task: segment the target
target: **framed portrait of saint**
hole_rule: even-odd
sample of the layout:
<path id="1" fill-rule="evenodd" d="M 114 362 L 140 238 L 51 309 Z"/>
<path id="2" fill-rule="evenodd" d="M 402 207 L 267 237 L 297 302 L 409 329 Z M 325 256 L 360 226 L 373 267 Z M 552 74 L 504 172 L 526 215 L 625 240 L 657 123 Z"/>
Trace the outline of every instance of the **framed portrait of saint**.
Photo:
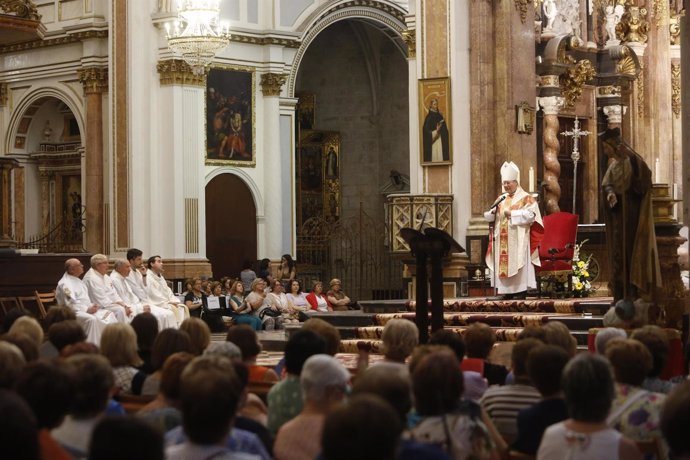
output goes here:
<path id="1" fill-rule="evenodd" d="M 209 72 L 207 78 L 206 105 L 206 165 L 230 165 L 252 167 L 256 166 L 255 131 L 255 69 L 235 66 L 215 66 Z"/>
<path id="2" fill-rule="evenodd" d="M 421 165 L 452 164 L 451 121 L 451 104 L 450 81 L 448 77 L 419 80 L 418 84 L 420 124 L 420 143 Z"/>

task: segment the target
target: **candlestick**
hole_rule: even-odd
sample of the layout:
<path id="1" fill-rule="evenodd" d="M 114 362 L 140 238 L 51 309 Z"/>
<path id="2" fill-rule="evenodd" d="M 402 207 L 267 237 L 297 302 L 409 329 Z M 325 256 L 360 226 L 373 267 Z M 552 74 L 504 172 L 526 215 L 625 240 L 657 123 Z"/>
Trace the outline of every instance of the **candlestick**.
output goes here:
<path id="1" fill-rule="evenodd" d="M 535 190 L 535 181 L 534 170 L 532 166 L 530 166 L 528 175 L 529 179 L 529 191 L 532 192 Z"/>
<path id="2" fill-rule="evenodd" d="M 661 174 L 660 159 L 657 157 L 655 161 L 655 183 L 661 183 Z"/>

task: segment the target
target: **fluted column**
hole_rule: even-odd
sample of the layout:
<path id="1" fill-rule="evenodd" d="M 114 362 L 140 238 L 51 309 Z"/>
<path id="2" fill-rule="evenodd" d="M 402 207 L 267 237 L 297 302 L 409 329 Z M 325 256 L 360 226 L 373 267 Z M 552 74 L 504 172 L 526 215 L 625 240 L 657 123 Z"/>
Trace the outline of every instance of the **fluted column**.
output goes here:
<path id="1" fill-rule="evenodd" d="M 104 161 L 103 124 L 102 101 L 103 95 L 108 89 L 108 69 L 96 67 L 87 67 L 79 70 L 79 78 L 82 83 L 86 100 L 85 173 L 84 199 L 85 209 L 85 249 L 90 252 L 97 253 L 104 252 L 106 247 L 104 221 Z"/>
<path id="2" fill-rule="evenodd" d="M 560 150 L 560 144 L 558 138 L 558 134 L 560 129 L 558 117 L 559 110 L 564 106 L 565 98 L 558 96 L 538 97 L 539 106 L 544 110 L 543 124 L 543 138 L 544 142 L 543 161 L 544 173 L 543 171 L 544 194 L 545 209 L 547 214 L 555 213 L 560 211 L 559 205 L 559 201 L 561 194 L 561 188 L 559 184 L 560 171 L 561 169 L 558 159 L 558 154 Z"/>
<path id="3" fill-rule="evenodd" d="M 277 73 L 266 73 L 261 76 L 261 87 L 263 95 L 264 115 L 264 156 L 263 160 L 265 221 L 264 246 L 264 253 L 258 255 L 262 258 L 266 257 L 279 260 L 282 253 L 282 235 L 283 223 L 280 197 L 289 192 L 289 188 L 285 186 L 291 182 L 291 178 L 286 174 L 277 173 L 276 169 L 281 163 L 280 154 L 281 150 L 280 139 L 280 104 L 279 95 L 287 77 L 286 75 Z"/>

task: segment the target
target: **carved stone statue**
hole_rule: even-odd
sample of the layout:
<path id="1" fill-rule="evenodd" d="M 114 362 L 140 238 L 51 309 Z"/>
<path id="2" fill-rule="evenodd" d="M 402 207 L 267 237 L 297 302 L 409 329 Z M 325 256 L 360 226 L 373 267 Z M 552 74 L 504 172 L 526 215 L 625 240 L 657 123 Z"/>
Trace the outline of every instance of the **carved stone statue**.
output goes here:
<path id="1" fill-rule="evenodd" d="M 553 30 L 555 20 L 558 14 L 557 6 L 555 0 L 544 0 L 543 5 L 544 16 L 546 17 L 547 21 L 546 27 L 544 28 L 544 32 L 548 32 Z"/>
<path id="2" fill-rule="evenodd" d="M 623 5 L 619 4 L 614 5 L 608 5 L 605 9 L 606 17 L 605 26 L 608 38 L 606 42 L 606 47 L 615 46 L 620 45 L 620 40 L 616 36 L 616 28 L 625 10 Z"/>

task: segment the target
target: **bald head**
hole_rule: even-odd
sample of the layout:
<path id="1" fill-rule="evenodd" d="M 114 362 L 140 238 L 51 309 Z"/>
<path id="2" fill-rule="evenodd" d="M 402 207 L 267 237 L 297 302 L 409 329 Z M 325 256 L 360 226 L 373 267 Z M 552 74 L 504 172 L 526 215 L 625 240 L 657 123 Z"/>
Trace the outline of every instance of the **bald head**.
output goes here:
<path id="1" fill-rule="evenodd" d="M 70 275 L 79 277 L 83 272 L 83 265 L 77 258 L 72 258 L 65 261 L 65 271 Z"/>

